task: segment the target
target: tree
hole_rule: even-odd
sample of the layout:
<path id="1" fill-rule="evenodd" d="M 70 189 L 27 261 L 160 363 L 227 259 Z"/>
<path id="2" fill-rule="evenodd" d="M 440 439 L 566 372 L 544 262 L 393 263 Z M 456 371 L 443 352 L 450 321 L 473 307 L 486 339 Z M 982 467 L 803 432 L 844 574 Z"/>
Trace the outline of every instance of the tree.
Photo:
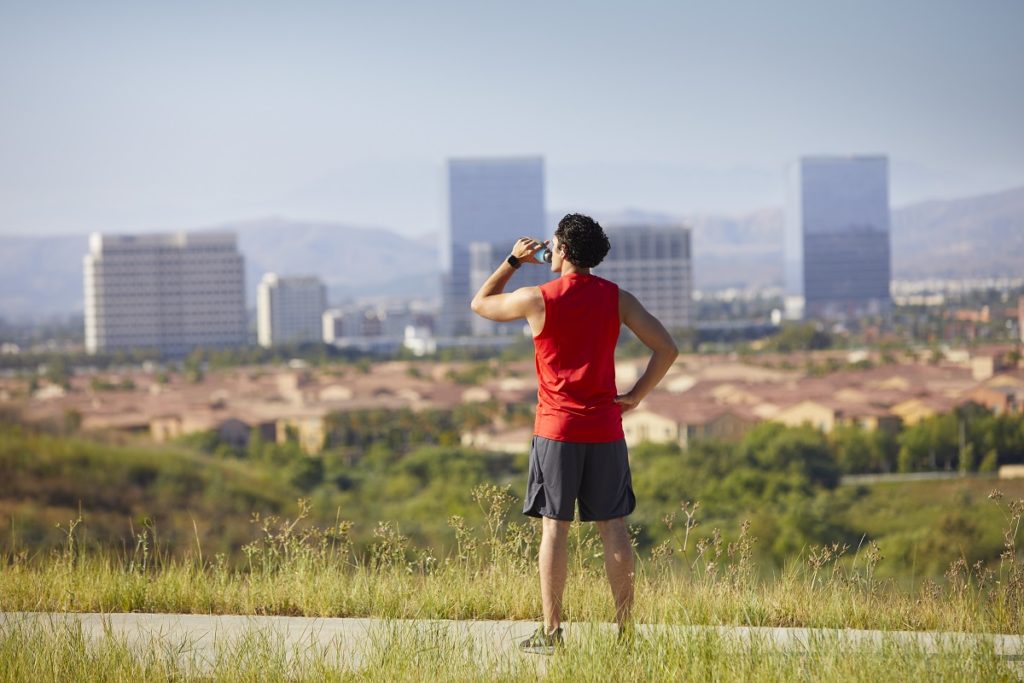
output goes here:
<path id="1" fill-rule="evenodd" d="M 959 436 L 959 417 L 955 412 L 942 415 L 932 416 L 921 421 L 902 432 L 897 439 L 900 447 L 900 471 L 933 470 L 941 468 L 952 469 L 960 451 Z"/>
<path id="2" fill-rule="evenodd" d="M 66 358 L 61 355 L 54 355 L 47 362 L 46 367 L 45 378 L 52 383 L 60 386 L 66 389 L 70 388 L 71 369 Z"/>
<path id="3" fill-rule="evenodd" d="M 959 470 L 963 473 L 969 473 L 975 470 L 976 464 L 975 445 L 971 443 L 967 443 L 962 450 L 960 454 Z"/>
<path id="4" fill-rule="evenodd" d="M 901 473 L 909 473 L 915 471 L 914 457 L 910 449 L 905 447 L 901 447 L 898 453 L 897 462 L 897 471 Z"/>
<path id="5" fill-rule="evenodd" d="M 203 379 L 203 353 L 201 349 L 196 349 L 187 357 L 183 363 L 184 373 L 187 380 L 193 383 L 200 383 Z"/>
<path id="6" fill-rule="evenodd" d="M 741 444 L 741 450 L 753 465 L 765 470 L 794 473 L 805 477 L 811 484 L 828 488 L 833 488 L 838 485 L 841 473 L 824 435 L 810 426 L 787 428 L 782 425 L 769 423 L 759 426 L 750 432 Z"/>
<path id="7" fill-rule="evenodd" d="M 991 449 L 986 455 L 979 466 L 979 472 L 988 473 L 996 472 L 998 469 L 999 460 L 998 453 L 995 449 Z"/>
<path id="8" fill-rule="evenodd" d="M 886 456 L 878 432 L 870 432 L 854 425 L 838 425 L 829 436 L 829 444 L 834 454 L 837 465 L 844 473 L 853 474 L 886 471 Z"/>
<path id="9" fill-rule="evenodd" d="M 833 341 L 832 335 L 812 323 L 805 323 L 801 324 L 789 324 L 783 325 L 779 332 L 770 339 L 769 346 L 780 352 L 787 353 L 795 351 L 821 350 L 831 348 Z"/>
<path id="10" fill-rule="evenodd" d="M 322 460 L 317 457 L 301 457 L 294 460 L 286 467 L 287 479 L 291 484 L 304 491 L 309 491 L 316 487 L 323 482 L 324 468 Z"/>
<path id="11" fill-rule="evenodd" d="M 83 417 L 81 412 L 79 410 L 72 408 L 64 410 L 63 423 L 63 431 L 68 434 L 70 434 L 78 431 L 81 425 Z"/>

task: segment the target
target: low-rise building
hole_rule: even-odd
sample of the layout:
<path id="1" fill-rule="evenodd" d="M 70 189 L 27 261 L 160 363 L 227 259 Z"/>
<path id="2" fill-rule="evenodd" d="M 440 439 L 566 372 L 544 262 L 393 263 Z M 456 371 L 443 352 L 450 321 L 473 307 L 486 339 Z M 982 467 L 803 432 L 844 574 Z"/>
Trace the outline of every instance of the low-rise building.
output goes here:
<path id="1" fill-rule="evenodd" d="M 888 410 L 867 404 L 846 403 L 825 399 L 801 401 L 780 411 L 772 420 L 793 427 L 808 424 L 828 434 L 837 426 L 844 425 L 857 426 L 870 431 L 881 430 L 896 433 L 900 426 L 900 418 Z"/>
<path id="2" fill-rule="evenodd" d="M 980 386 L 966 394 L 966 399 L 985 407 L 997 415 L 1019 413 L 1023 411 L 1022 400 L 1024 400 L 1024 392 L 1020 387 L 1001 385 L 991 385 L 989 386 Z"/>
<path id="3" fill-rule="evenodd" d="M 678 396 L 665 396 L 659 394 L 649 396 L 636 408 L 623 415 L 623 429 L 628 446 L 646 442 L 657 443 L 675 443 L 684 448 L 697 441 L 708 439 L 727 441 L 738 441 L 758 422 L 757 418 L 741 407 L 701 402 L 681 400 Z"/>
<path id="4" fill-rule="evenodd" d="M 1010 465 L 1003 465 L 998 468 L 998 479 L 1024 479 L 1024 465 L 1018 464 L 1014 464 Z"/>
<path id="5" fill-rule="evenodd" d="M 326 428 L 325 415 L 323 411 L 312 411 L 304 413 L 297 413 L 276 419 L 276 443 L 284 444 L 292 440 L 296 441 L 303 452 L 312 455 L 320 453 L 326 445 Z"/>
<path id="6" fill-rule="evenodd" d="M 219 441 L 233 448 L 244 449 L 248 444 L 254 430 L 258 431 L 263 438 L 272 441 L 276 436 L 276 428 L 273 420 L 245 419 L 219 411 L 156 415 L 149 420 L 149 430 L 151 438 L 157 443 L 165 443 L 189 434 L 208 431 L 215 431 Z"/>
<path id="7" fill-rule="evenodd" d="M 890 412 L 900 418 L 902 424 L 908 427 L 913 426 L 922 421 L 950 411 L 956 406 L 956 400 L 935 396 L 930 397 L 915 397 L 896 404 L 890 408 Z"/>
<path id="8" fill-rule="evenodd" d="M 508 430 L 482 429 L 464 433 L 461 437 L 461 444 L 466 447 L 489 451 L 519 454 L 530 452 L 533 429 L 525 427 Z"/>

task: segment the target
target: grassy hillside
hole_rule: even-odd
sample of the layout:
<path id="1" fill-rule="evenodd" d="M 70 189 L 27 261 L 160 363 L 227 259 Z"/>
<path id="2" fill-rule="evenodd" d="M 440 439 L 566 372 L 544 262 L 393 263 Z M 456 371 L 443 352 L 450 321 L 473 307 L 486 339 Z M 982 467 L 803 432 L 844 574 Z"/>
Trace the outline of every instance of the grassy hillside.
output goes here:
<path id="1" fill-rule="evenodd" d="M 1007 501 L 1024 499 L 1024 480 L 1003 480 L 978 478 L 881 484 L 861 488 L 856 498 L 842 514 L 841 521 L 878 542 L 887 560 L 881 568 L 883 574 L 918 578 L 943 575 L 951 564 L 962 557 L 968 564 L 997 562 L 1004 547 L 1003 533 L 1011 520 Z M 989 498 L 994 489 L 1004 494 L 1002 499 Z"/>
<path id="2" fill-rule="evenodd" d="M 313 459 L 266 443 L 236 457 L 217 457 L 186 447 L 125 446 L 28 431 L 20 426 L 0 425 L 0 552 L 39 553 L 65 546 L 68 522 L 83 517 L 75 541 L 128 556 L 143 537 L 149 546 L 181 556 L 200 549 L 208 556 L 223 552 L 234 562 L 242 559 L 241 547 L 264 533 L 252 516 L 296 516 L 300 497 L 309 500 L 306 524 L 325 526 L 345 520 L 356 552 L 365 553 L 378 541 L 379 523 L 387 523 L 393 534 L 408 538 L 407 555 L 445 555 L 460 541 L 459 523 L 482 529 L 486 521 L 480 486 L 506 488 L 502 511 L 523 524 L 526 555 L 536 542 L 536 528 L 519 515 L 526 468 L 526 457 L 476 452 L 449 446 L 412 446 L 401 452 L 374 443 L 357 457 L 339 450 Z M 632 450 L 633 483 L 640 504 L 631 519 L 640 555 L 672 554 L 680 564 L 699 540 L 737 543 L 742 524 L 748 521 L 753 565 L 763 577 L 778 575 L 788 564 L 805 562 L 818 549 L 836 544 L 849 546 L 844 563 L 858 550 L 875 543 L 883 557 L 876 575 L 899 578 L 911 585 L 928 577 L 941 579 L 951 564 L 962 558 L 969 564 L 998 565 L 1011 501 L 1024 498 L 1024 480 L 1001 482 L 991 477 L 864 486 L 835 486 L 839 475 L 826 444 L 814 430 L 770 428 L 756 430 L 739 446 L 704 444 L 684 452 L 672 447 L 646 446 Z M 988 496 L 998 486 L 1006 497 L 997 503 Z"/>
<path id="3" fill-rule="evenodd" d="M 64 539 L 56 524 L 65 526 L 81 512 L 86 522 L 79 531 L 83 543 L 95 543 L 107 548 L 128 548 L 154 521 L 158 542 L 179 548 L 200 542 L 209 553 L 227 551 L 250 540 L 252 533 L 248 519 L 252 513 L 292 513 L 299 492 L 270 468 L 235 460 L 220 460 L 180 448 L 113 445 L 34 432 L 10 425 L 0 427 L 0 518 L 8 529 L 0 538 L 0 549 L 22 548 L 40 552 L 60 545 Z"/>

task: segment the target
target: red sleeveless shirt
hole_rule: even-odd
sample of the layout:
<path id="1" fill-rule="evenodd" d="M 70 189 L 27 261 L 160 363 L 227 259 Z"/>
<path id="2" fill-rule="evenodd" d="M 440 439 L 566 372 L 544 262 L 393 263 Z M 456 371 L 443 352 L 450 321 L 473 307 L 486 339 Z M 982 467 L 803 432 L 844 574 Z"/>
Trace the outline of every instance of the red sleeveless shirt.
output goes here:
<path id="1" fill-rule="evenodd" d="M 602 443 L 616 441 L 623 438 L 620 406 L 614 402 L 616 396 L 614 352 L 620 330 L 619 307 L 619 287 L 614 283 L 590 274 L 569 273 L 540 286 L 545 305 L 545 322 L 541 333 L 534 338 L 536 366 L 538 379 L 538 404 L 534 434 L 552 440 L 586 443 Z"/>

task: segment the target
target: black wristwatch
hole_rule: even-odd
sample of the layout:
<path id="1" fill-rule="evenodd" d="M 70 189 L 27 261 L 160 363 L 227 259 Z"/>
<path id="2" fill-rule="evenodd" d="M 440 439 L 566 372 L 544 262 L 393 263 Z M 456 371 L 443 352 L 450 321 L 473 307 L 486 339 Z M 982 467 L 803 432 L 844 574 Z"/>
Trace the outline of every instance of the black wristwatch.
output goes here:
<path id="1" fill-rule="evenodd" d="M 522 262 L 514 255 L 510 254 L 506 260 L 509 265 L 515 269 L 519 268 Z"/>

